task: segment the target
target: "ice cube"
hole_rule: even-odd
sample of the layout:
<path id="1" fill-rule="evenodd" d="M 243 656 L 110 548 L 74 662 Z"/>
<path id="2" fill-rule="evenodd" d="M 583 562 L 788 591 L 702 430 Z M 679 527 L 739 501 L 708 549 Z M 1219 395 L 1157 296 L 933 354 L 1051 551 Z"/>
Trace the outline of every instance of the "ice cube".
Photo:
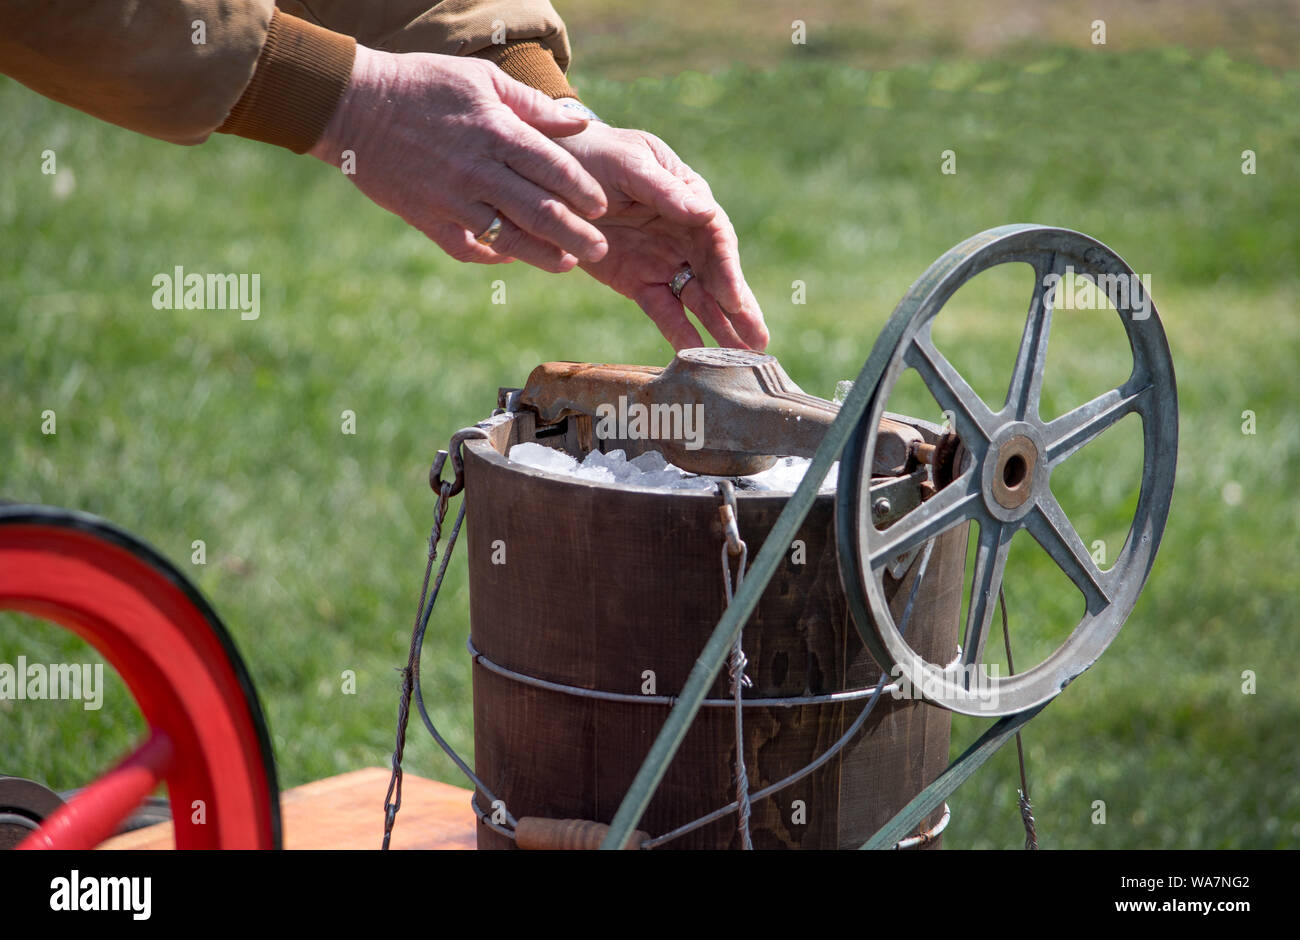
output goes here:
<path id="1" fill-rule="evenodd" d="M 646 451 L 630 461 L 622 449 L 608 452 L 590 451 L 580 462 L 563 451 L 532 442 L 515 445 L 509 452 L 509 459 L 513 462 L 540 470 L 603 484 L 688 490 L 715 490 L 723 477 L 690 474 L 670 463 L 658 451 Z M 767 470 L 750 476 L 738 478 L 738 489 L 790 494 L 799 486 L 811 463 L 810 459 L 799 457 L 781 457 Z M 834 489 L 838 475 L 838 462 L 831 467 L 821 486 L 822 491 Z"/>
<path id="2" fill-rule="evenodd" d="M 577 478 L 602 483 L 615 483 L 615 477 L 613 473 L 609 468 L 601 466 L 580 466 L 572 474 Z"/>
<path id="3" fill-rule="evenodd" d="M 642 473 L 648 473 L 662 470 L 669 464 L 659 451 L 648 450 L 629 461 L 629 465 L 635 468 Z"/>
<path id="4" fill-rule="evenodd" d="M 799 457 L 784 457 L 778 459 L 772 467 L 746 478 L 754 489 L 782 493 L 793 493 L 801 483 L 811 463 L 810 459 Z M 831 468 L 821 485 L 821 490 L 834 488 L 838 475 L 838 461 Z"/>
<path id="5" fill-rule="evenodd" d="M 717 487 L 717 480 L 708 477 L 692 476 L 686 476 L 671 484 L 671 488 L 677 490 L 715 490 Z"/>
<path id="6" fill-rule="evenodd" d="M 603 468 L 609 470 L 612 475 L 616 475 L 619 467 L 625 464 L 625 452 L 621 449 L 605 453 L 595 450 L 590 451 L 582 461 L 582 468 Z"/>
<path id="7" fill-rule="evenodd" d="M 561 450 L 530 442 L 515 445 L 510 449 L 509 460 L 535 469 L 558 474 L 571 474 L 577 467 L 577 460 Z"/>
<path id="8" fill-rule="evenodd" d="M 633 485 L 647 487 L 660 487 L 671 486 L 682 480 L 682 474 L 674 468 L 665 468 L 667 469 L 640 474 L 634 477 L 630 481 Z"/>

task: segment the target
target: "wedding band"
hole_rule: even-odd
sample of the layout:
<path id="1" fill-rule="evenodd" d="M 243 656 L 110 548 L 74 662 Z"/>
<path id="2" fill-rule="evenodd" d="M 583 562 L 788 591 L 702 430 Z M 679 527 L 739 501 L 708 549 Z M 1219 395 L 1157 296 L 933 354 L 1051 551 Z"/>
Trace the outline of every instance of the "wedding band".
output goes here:
<path id="1" fill-rule="evenodd" d="M 695 277 L 695 272 L 688 266 L 674 274 L 669 284 L 670 288 L 677 299 L 680 300 L 683 289 L 690 280 Z"/>
<path id="2" fill-rule="evenodd" d="M 481 245 L 486 246 L 491 246 L 498 238 L 502 229 L 502 220 L 500 216 L 496 214 L 485 231 L 475 237 L 475 241 Z"/>

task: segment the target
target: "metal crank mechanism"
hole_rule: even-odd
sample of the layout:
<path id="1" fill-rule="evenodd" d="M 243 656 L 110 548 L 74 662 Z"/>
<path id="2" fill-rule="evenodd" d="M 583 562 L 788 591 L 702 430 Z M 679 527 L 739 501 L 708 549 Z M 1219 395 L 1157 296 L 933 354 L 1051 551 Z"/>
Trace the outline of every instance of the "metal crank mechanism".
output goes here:
<path id="1" fill-rule="evenodd" d="M 612 822 L 601 848 L 617 848 L 626 844 L 747 621 L 816 497 L 820 482 L 840 457 L 836 524 L 841 576 L 855 623 L 868 649 L 887 674 L 904 678 L 933 704 L 964 714 L 1000 717 L 971 747 L 868 841 L 864 848 L 892 848 L 1068 684 L 1099 658 L 1130 614 L 1150 572 L 1170 509 L 1177 449 L 1176 381 L 1165 334 L 1153 304 L 1127 264 L 1105 245 L 1077 232 L 1021 223 L 992 229 L 971 237 L 944 254 L 912 285 L 885 326 L 851 391 L 822 434 L 806 474 L 777 519 L 701 653 Z M 1126 382 L 1050 422 L 1040 418 L 1039 403 L 1052 311 L 1047 279 L 1070 268 L 1083 276 L 1126 276 L 1133 289 L 1117 311 L 1133 352 L 1133 368 Z M 1035 284 L 1006 400 L 996 411 L 981 400 L 931 341 L 930 323 L 961 285 L 984 270 L 1009 262 L 1027 262 L 1035 271 Z M 1011 676 L 983 676 L 980 667 L 1011 537 L 1026 528 L 1084 595 L 1086 613 L 1062 645 L 1040 663 Z M 883 577 L 898 558 L 969 520 L 980 527 L 960 668 L 928 662 L 909 646 L 886 604 Z M 1050 490 L 1050 475 L 1061 463 L 1132 411 L 1142 417 L 1144 453 L 1139 500 L 1127 539 L 1112 568 L 1101 572 Z M 938 455 L 930 455 L 938 491 L 905 512 L 878 513 L 871 477 L 889 428 L 882 431 L 885 404 L 901 372 L 914 367 L 941 408 L 950 413 L 961 447 L 942 447 L 953 459 L 941 479 Z"/>
<path id="2" fill-rule="evenodd" d="M 614 443 L 634 457 L 644 445 L 652 446 L 678 467 L 692 473 L 725 476 L 746 476 L 770 467 L 778 455 L 812 457 L 840 410 L 834 403 L 805 393 L 793 382 L 773 356 L 746 350 L 698 348 L 681 350 L 667 368 L 568 362 L 543 363 L 533 371 L 517 398 L 518 405 L 535 411 L 540 425 L 554 425 L 571 416 L 588 423 L 605 415 L 616 426 L 616 418 L 638 408 L 667 421 L 692 408 L 703 417 L 696 448 L 669 435 L 656 435 L 657 440 L 618 440 Z M 876 476 L 896 476 L 934 459 L 934 449 L 912 425 L 881 415 L 872 469 Z"/>

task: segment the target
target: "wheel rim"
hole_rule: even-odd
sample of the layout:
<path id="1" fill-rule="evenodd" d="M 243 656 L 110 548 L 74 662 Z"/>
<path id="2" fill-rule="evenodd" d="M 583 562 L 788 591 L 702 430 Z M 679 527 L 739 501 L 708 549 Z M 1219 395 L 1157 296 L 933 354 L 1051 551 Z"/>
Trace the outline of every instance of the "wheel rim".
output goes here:
<path id="1" fill-rule="evenodd" d="M 841 467 L 839 532 L 843 581 L 863 640 L 881 665 L 934 703 L 965 715 L 1009 715 L 1048 701 L 1101 656 L 1130 613 L 1150 571 L 1167 519 L 1173 487 L 1177 445 L 1177 408 L 1175 378 L 1166 338 L 1153 303 L 1122 259 L 1100 242 L 1070 230 L 1022 225 L 990 230 L 965 241 L 936 261 L 903 298 L 881 337 L 898 337 L 866 415 L 847 446 Z M 1068 265 L 1078 273 L 1129 277 L 1132 288 L 1118 311 L 1133 353 L 1134 369 L 1124 384 L 1050 421 L 1040 419 L 1038 405 L 1052 314 L 1051 293 L 1043 288 L 1048 275 L 1060 275 Z M 972 459 L 948 486 L 882 531 L 875 528 L 868 495 L 876 429 L 893 386 L 906 367 L 914 367 L 942 409 L 952 412 L 955 430 Z M 983 402 L 932 343 L 929 325 L 958 288 L 980 272 L 1009 262 L 1026 262 L 1035 269 L 1035 287 L 1005 405 L 996 412 Z M 889 561 L 956 525 L 976 520 L 980 531 L 960 668 L 925 661 L 898 632 L 885 598 L 883 576 Z M 1010 539 L 1021 527 L 1027 530 L 1084 595 L 1086 612 L 1067 640 L 1042 662 L 1012 676 L 987 676 L 980 667 Z M 1100 571 L 1050 490 L 1051 471 L 1130 412 L 1142 418 L 1144 455 L 1139 500 L 1125 544 L 1110 570 Z"/>
<path id="2" fill-rule="evenodd" d="M 246 669 L 221 621 L 192 584 L 153 549 L 107 522 L 85 514 L 43 506 L 0 506 L 0 610 L 15 610 L 52 621 L 75 632 L 97 649 L 121 676 L 151 729 L 147 739 L 129 757 L 56 812 L 21 847 L 88 848 L 103 840 L 158 782 L 166 781 L 172 805 L 176 848 L 278 848 L 280 844 L 279 794 L 265 719 Z"/>

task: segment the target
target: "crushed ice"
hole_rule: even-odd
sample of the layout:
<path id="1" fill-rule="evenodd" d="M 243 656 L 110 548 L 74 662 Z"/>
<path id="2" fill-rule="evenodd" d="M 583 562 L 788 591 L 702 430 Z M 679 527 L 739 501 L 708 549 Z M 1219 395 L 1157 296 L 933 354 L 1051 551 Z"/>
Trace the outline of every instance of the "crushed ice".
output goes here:
<path id="1" fill-rule="evenodd" d="M 671 464 L 658 451 L 647 451 L 630 460 L 622 449 L 604 453 L 593 450 L 580 462 L 563 451 L 532 442 L 513 445 L 508 456 L 511 461 L 534 469 L 604 484 L 686 490 L 715 490 L 720 479 L 731 479 L 740 490 L 792 493 L 801 482 L 811 461 L 800 457 L 780 457 L 771 468 L 749 476 L 730 478 L 690 474 Z M 822 491 L 835 489 L 839 463 L 834 463 L 822 484 Z"/>

